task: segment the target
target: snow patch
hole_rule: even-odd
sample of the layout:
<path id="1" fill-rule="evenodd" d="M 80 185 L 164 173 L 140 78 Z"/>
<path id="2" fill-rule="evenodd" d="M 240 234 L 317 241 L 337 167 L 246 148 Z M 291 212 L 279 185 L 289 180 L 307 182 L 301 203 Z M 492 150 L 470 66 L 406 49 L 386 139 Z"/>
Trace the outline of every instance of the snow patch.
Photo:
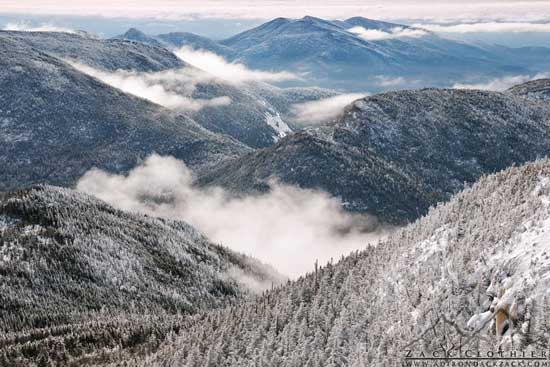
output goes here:
<path id="1" fill-rule="evenodd" d="M 278 136 L 274 136 L 273 138 L 275 142 L 291 133 L 292 131 L 288 125 L 283 121 L 278 112 L 270 113 L 272 112 L 265 112 L 265 116 L 266 122 L 270 127 L 274 129 Z"/>

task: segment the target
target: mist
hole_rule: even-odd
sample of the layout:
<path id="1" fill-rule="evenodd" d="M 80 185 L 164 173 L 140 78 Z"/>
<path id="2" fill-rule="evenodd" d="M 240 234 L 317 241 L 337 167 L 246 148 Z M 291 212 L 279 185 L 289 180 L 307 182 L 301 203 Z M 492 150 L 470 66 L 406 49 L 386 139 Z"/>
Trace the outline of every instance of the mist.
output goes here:
<path id="1" fill-rule="evenodd" d="M 361 38 L 369 41 L 373 41 L 394 39 L 401 38 L 405 37 L 416 38 L 422 37 L 428 35 L 427 31 L 420 29 L 413 29 L 401 27 L 397 27 L 393 28 L 388 32 L 380 30 L 374 29 L 367 29 L 360 26 L 349 28 L 348 31 L 355 34 Z"/>
<path id="2" fill-rule="evenodd" d="M 210 80 L 213 78 L 200 71 L 189 68 L 148 73 L 140 72 L 119 70 L 114 72 L 110 72 L 99 70 L 77 62 L 68 61 L 74 68 L 105 83 L 122 91 L 150 101 L 168 108 L 176 110 L 195 111 L 199 110 L 205 107 L 223 106 L 231 103 L 231 99 L 227 96 L 223 96 L 210 99 L 195 99 L 191 97 L 197 83 Z"/>
<path id="3" fill-rule="evenodd" d="M 507 76 L 499 78 L 492 79 L 487 81 L 482 81 L 474 83 L 455 83 L 451 88 L 458 89 L 475 89 L 482 90 L 499 91 L 503 91 L 516 85 L 527 82 L 533 80 L 550 77 L 550 73 L 540 73 L 531 76 L 529 75 L 521 75 Z"/>
<path id="4" fill-rule="evenodd" d="M 466 23 L 449 25 L 441 24 L 429 24 L 421 23 L 413 24 L 413 27 L 425 29 L 433 32 L 444 33 L 457 33 L 461 34 L 468 33 L 500 33 L 504 32 L 517 33 L 544 32 L 550 32 L 550 24 L 546 23 L 509 22 L 478 22 L 474 23 Z"/>
<path id="5" fill-rule="evenodd" d="M 205 50 L 196 50 L 187 46 L 185 46 L 173 52 L 182 60 L 223 80 L 234 83 L 239 83 L 256 81 L 269 82 L 276 82 L 299 79 L 297 75 L 286 71 L 278 72 L 274 72 L 250 69 L 243 64 L 235 62 L 231 63 L 227 61 L 221 56 Z"/>
<path id="6" fill-rule="evenodd" d="M 202 232 L 213 241 L 224 245 L 236 251 L 250 255 L 272 265 L 284 274 L 293 278 L 312 270 L 317 259 L 322 264 L 355 250 L 364 248 L 368 243 L 375 243 L 393 229 L 381 226 L 374 217 L 349 213 L 342 210 L 340 201 L 324 192 L 299 188 L 272 181 L 270 193 L 235 197 L 220 188 L 198 188 L 193 186 L 193 175 L 184 163 L 174 158 L 152 155 L 126 175 L 118 175 L 95 169 L 89 171 L 78 181 L 77 190 L 93 195 L 123 210 L 186 221 Z"/>
<path id="7" fill-rule="evenodd" d="M 46 23 L 39 25 L 34 25 L 29 22 L 23 21 L 19 21 L 17 22 L 8 22 L 3 28 L 3 30 L 12 31 L 40 32 L 55 32 L 74 33 L 78 33 L 73 29 L 65 27 L 56 26 L 52 24 Z"/>
<path id="8" fill-rule="evenodd" d="M 343 94 L 319 100 L 295 104 L 291 108 L 291 119 L 297 123 L 304 126 L 308 125 L 321 124 L 332 120 L 340 115 L 343 111 L 344 107 L 356 100 L 364 97 L 368 95 L 368 93 L 352 93 L 348 94 Z"/>

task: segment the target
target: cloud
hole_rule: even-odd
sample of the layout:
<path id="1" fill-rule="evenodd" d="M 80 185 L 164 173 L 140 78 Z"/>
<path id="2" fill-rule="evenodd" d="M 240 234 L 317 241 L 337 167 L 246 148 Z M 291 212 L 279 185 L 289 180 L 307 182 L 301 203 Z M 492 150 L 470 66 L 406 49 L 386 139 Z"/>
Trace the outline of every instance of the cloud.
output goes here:
<path id="1" fill-rule="evenodd" d="M 224 2 L 217 0 L 189 0 L 185 1 L 163 0 L 152 1 L 148 0 L 73 0 L 69 2 L 57 2 L 49 0 L 2 0 L 2 12 L 20 14 L 42 14 L 94 16 L 132 18 L 147 18 L 171 20 L 213 18 L 220 19 L 270 19 L 280 16 L 296 18 L 309 15 L 333 19 L 343 19 L 355 16 L 363 16 L 375 19 L 398 20 L 408 19 L 427 20 L 458 20 L 527 21 L 550 20 L 550 2 L 542 0 L 508 0 L 504 1 L 488 0 L 440 0 L 435 6 L 433 0 L 396 0 L 392 1 L 380 0 L 322 0 L 311 2 L 288 0 L 262 0 L 261 4 L 252 0 L 234 0 L 230 2 Z"/>
<path id="2" fill-rule="evenodd" d="M 142 73 L 121 70 L 114 72 L 109 72 L 96 69 L 89 66 L 74 62 L 68 61 L 76 69 L 101 81 L 125 92 L 148 100 L 155 103 L 171 109 L 178 110 L 196 111 L 206 107 L 214 107 L 227 105 L 231 103 L 231 99 L 226 96 L 218 97 L 210 99 L 196 99 L 190 98 L 196 84 L 202 81 L 206 81 L 213 78 L 204 73 L 188 68 L 158 72 Z"/>
<path id="3" fill-rule="evenodd" d="M 57 32 L 74 33 L 78 33 L 74 30 L 69 28 L 56 26 L 51 24 L 43 24 L 36 26 L 28 22 L 22 21 L 17 22 L 10 22 L 6 24 L 3 28 L 3 30 L 14 31 L 39 32 Z"/>
<path id="4" fill-rule="evenodd" d="M 235 281 L 257 294 L 261 294 L 262 292 L 271 288 L 272 287 L 285 283 L 288 279 L 288 277 L 284 276 L 270 265 L 262 262 L 262 271 L 270 275 L 270 277 L 266 279 L 260 279 L 240 268 L 236 266 L 231 267 L 227 272 L 221 275 L 224 277 Z"/>
<path id="5" fill-rule="evenodd" d="M 537 23 L 515 22 L 483 22 L 481 23 L 468 23 L 451 25 L 429 24 L 414 24 L 413 27 L 425 29 L 437 33 L 458 33 L 462 34 L 467 33 L 481 33 L 504 32 L 514 33 L 533 32 L 550 32 L 550 23 Z"/>
<path id="6" fill-rule="evenodd" d="M 407 80 L 403 77 L 392 77 L 381 75 L 379 75 L 374 77 L 375 81 L 378 86 L 385 87 L 395 87 L 403 85 L 407 83 Z"/>
<path id="7" fill-rule="evenodd" d="M 375 242 L 386 233 L 372 217 L 351 214 L 342 210 L 340 201 L 323 192 L 308 190 L 273 182 L 269 193 L 235 198 L 220 188 L 203 189 L 194 187 L 192 174 L 186 166 L 175 158 L 152 155 L 125 176 L 112 174 L 95 169 L 88 172 L 78 181 L 77 190 L 91 194 L 121 209 L 186 221 L 207 235 L 210 239 L 243 253 L 249 254 L 275 266 L 278 270 L 294 278 L 312 269 L 316 258 L 322 264 L 333 258 L 337 260 L 341 255 Z"/>
<path id="8" fill-rule="evenodd" d="M 484 90 L 499 91 L 503 91 L 518 84 L 524 83 L 528 81 L 537 79 L 546 78 L 550 77 L 550 73 L 540 73 L 533 76 L 523 75 L 507 76 L 486 81 L 482 81 L 477 83 L 456 83 L 451 87 L 454 89 L 473 89 Z"/>
<path id="9" fill-rule="evenodd" d="M 429 34 L 427 31 L 420 29 L 414 29 L 401 27 L 397 27 L 393 28 L 388 31 L 384 31 L 375 29 L 367 29 L 360 26 L 349 28 L 348 31 L 355 34 L 361 38 L 370 41 L 386 40 L 391 39 L 406 38 L 404 37 L 413 38 L 417 38 L 425 36 Z"/>
<path id="10" fill-rule="evenodd" d="M 337 117 L 343 111 L 344 107 L 356 100 L 364 97 L 369 94 L 354 93 L 349 94 L 344 94 L 319 100 L 306 102 L 292 105 L 291 109 L 292 119 L 297 123 L 306 125 L 317 124 L 327 122 Z"/>
<path id="11" fill-rule="evenodd" d="M 244 65 L 239 63 L 231 63 L 227 61 L 222 57 L 214 53 L 204 50 L 195 50 L 190 47 L 185 46 L 174 52 L 178 57 L 188 63 L 196 67 L 222 79 L 229 82 L 238 83 L 254 81 L 275 82 L 297 79 L 299 78 L 294 74 L 289 72 L 274 72 L 255 70 L 251 70 Z"/>

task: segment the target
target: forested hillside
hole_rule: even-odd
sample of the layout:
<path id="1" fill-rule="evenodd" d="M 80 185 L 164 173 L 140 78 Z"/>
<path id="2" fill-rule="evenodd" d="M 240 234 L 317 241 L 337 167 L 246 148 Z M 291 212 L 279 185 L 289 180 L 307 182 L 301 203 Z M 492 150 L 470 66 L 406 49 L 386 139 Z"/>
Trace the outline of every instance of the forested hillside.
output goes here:
<path id="1" fill-rule="evenodd" d="M 105 40 L 77 34 L 58 32 L 26 32 L 0 31 L 0 42 L 13 42 L 48 54 L 61 59 L 72 60 L 80 60 L 90 66 L 112 71 L 116 71 L 121 69 L 152 72 L 184 67 L 186 64 L 172 53 L 165 49 L 144 44 L 133 43 L 120 40 Z"/>
<path id="2" fill-rule="evenodd" d="M 550 160 L 546 159 L 481 178 L 476 184 L 457 195 L 448 203 L 430 211 L 428 215 L 393 235 L 387 240 L 341 259 L 337 264 L 330 263 L 290 284 L 266 293 L 256 301 L 198 315 L 186 323 L 176 341 L 165 346 L 154 358 L 138 361 L 132 365 L 153 366 L 399 366 L 408 349 L 427 353 L 446 349 L 542 351 L 548 349 L 550 296 L 547 291 L 550 277 Z"/>
<path id="3" fill-rule="evenodd" d="M 119 172 L 131 169 L 145 157 L 154 152 L 172 155 L 181 159 L 191 166 L 201 166 L 249 151 L 247 147 L 228 137 L 216 134 L 204 128 L 187 116 L 167 109 L 143 99 L 125 93 L 78 71 L 65 62 L 20 42 L 0 37 L 0 190 L 14 189 L 37 183 L 46 183 L 60 185 L 71 185 L 91 167 L 100 167 Z"/>
<path id="4" fill-rule="evenodd" d="M 341 198 L 347 209 L 373 214 L 385 221 L 403 223 L 411 221 L 426 213 L 429 207 L 450 198 L 453 194 L 461 190 L 465 182 L 472 183 L 484 174 L 496 172 L 514 164 L 519 164 L 550 155 L 550 105 L 544 101 L 502 93 L 472 90 L 424 89 L 391 92 L 371 96 L 352 102 L 334 123 L 321 127 L 306 129 L 284 139 L 272 147 L 254 152 L 216 165 L 199 179 L 200 184 L 224 186 L 235 192 L 253 192 L 267 189 L 267 181 L 272 177 L 301 187 L 321 189 Z"/>
<path id="5" fill-rule="evenodd" d="M 158 96 L 152 101 L 174 109 L 180 120 L 191 120 L 213 133 L 230 136 L 253 148 L 267 147 L 292 131 L 287 124 L 291 117 L 286 114 L 294 103 L 317 99 L 338 94 L 333 91 L 316 88 L 306 88 L 285 90 L 261 82 L 249 83 L 228 81 L 192 66 L 179 58 L 172 52 L 158 45 L 115 39 L 100 39 L 74 34 L 55 32 L 24 32 L 0 31 L 0 42 L 3 55 L 14 63 L 18 60 L 13 50 L 27 50 L 30 59 L 39 52 L 45 55 L 39 66 L 18 61 L 18 69 L 28 71 L 23 81 L 20 74 L 3 76 L 0 80 L 3 91 L 15 84 L 31 97 L 46 100 L 52 95 L 56 97 L 50 104 L 60 111 L 51 113 L 55 119 L 63 119 L 62 112 L 67 116 L 73 116 L 66 112 L 67 105 L 88 113 L 87 119 L 101 120 L 108 118 L 99 114 L 96 103 L 89 95 L 76 99 L 71 96 L 80 94 L 78 88 L 70 88 L 64 80 L 62 71 L 52 73 L 57 67 L 51 66 L 46 70 L 39 70 L 52 62 L 46 56 L 62 64 L 69 62 L 80 71 L 126 93 L 144 97 Z M 20 120 L 24 120 L 36 113 L 31 106 L 20 106 Z M 31 88 L 29 84 L 45 81 L 56 86 L 56 91 L 40 88 Z M 131 110 L 126 101 L 118 101 L 113 96 L 114 102 L 122 110 Z M 147 113 L 134 113 L 135 120 L 148 121 Z M 183 101 L 182 108 L 168 102 Z M 98 90 L 96 94 L 102 95 L 104 90 Z M 5 71 L 11 67 L 5 64 Z M 14 87 L 14 94 L 19 91 Z M 65 92 L 60 97 L 59 92 Z M 202 104 L 202 108 L 195 107 Z"/>
<path id="6" fill-rule="evenodd" d="M 550 79 L 538 79 L 524 83 L 514 86 L 507 91 L 512 94 L 529 98 L 542 100 L 546 101 L 550 100 Z"/>
<path id="7" fill-rule="evenodd" d="M 31 189 L 4 194 L 0 198 L 0 365 L 26 365 L 41 358 L 55 362 L 73 360 L 76 366 L 86 353 L 92 361 L 101 354 L 123 353 L 132 348 L 153 348 L 172 330 L 177 329 L 183 315 L 232 303 L 247 297 L 259 289 L 268 288 L 284 279 L 269 266 L 211 243 L 188 224 L 122 212 L 92 197 L 66 189 L 38 185 Z"/>

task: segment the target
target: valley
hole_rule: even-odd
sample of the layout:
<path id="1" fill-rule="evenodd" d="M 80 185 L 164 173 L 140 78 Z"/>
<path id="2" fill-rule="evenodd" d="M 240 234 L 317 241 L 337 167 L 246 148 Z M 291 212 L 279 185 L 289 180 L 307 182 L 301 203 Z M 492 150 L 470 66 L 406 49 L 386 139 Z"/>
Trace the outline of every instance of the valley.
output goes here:
<path id="1" fill-rule="evenodd" d="M 406 351 L 428 355 L 453 351 L 540 353 L 548 350 L 550 262 L 550 110 L 549 49 L 527 43 L 521 47 L 462 41 L 425 29 L 415 19 L 370 19 L 356 14 L 341 18 L 306 15 L 300 17 L 272 16 L 253 28 L 216 40 L 173 25 L 173 32 L 143 33 L 129 18 L 127 30 L 114 37 L 69 28 L 44 26 L 30 29 L 0 30 L 0 367 L 91 366 L 100 367 L 213 367 L 234 366 L 313 367 L 400 366 L 410 362 Z M 517 23 L 518 33 L 535 26 L 541 30 L 546 23 Z M 479 23 L 476 27 L 495 27 L 494 23 Z M 189 22 L 204 22 L 196 13 Z"/>

